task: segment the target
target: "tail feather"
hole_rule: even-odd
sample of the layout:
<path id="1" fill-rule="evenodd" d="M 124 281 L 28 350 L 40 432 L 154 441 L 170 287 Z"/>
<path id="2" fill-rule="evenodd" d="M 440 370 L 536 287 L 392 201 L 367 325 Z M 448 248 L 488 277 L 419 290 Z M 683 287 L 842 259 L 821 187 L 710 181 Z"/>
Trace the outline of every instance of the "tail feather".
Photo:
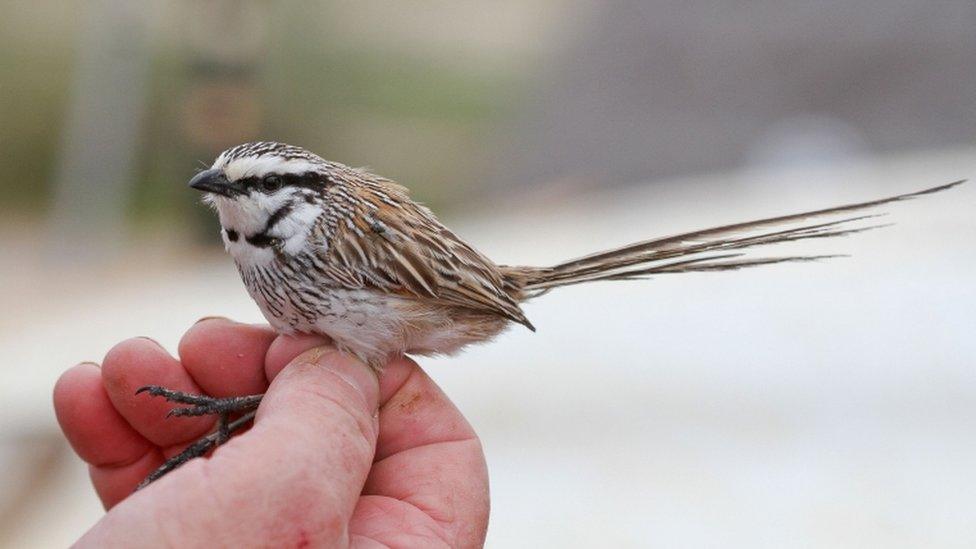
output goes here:
<path id="1" fill-rule="evenodd" d="M 510 268 L 524 283 L 523 287 L 528 297 L 538 296 L 556 287 L 600 280 L 631 280 L 656 274 L 729 270 L 786 262 L 812 261 L 839 256 L 832 255 L 743 258 L 744 253 L 717 253 L 814 238 L 829 238 L 849 235 L 887 226 L 891 224 L 854 225 L 859 222 L 880 217 L 886 214 L 868 214 L 811 224 L 801 224 L 805 221 L 861 210 L 946 190 L 965 182 L 962 180 L 920 191 L 871 201 L 723 226 L 639 242 L 611 250 L 595 253 L 546 268 Z M 791 224 L 800 225 L 774 231 L 756 232 L 761 230 Z"/>
<path id="2" fill-rule="evenodd" d="M 848 257 L 840 254 L 827 255 L 766 257 L 754 258 L 732 261 L 717 261 L 722 258 L 743 256 L 745 254 L 727 254 L 729 255 L 704 258 L 699 261 L 676 262 L 654 267 L 615 274 L 602 280 L 631 280 L 643 278 L 648 274 L 699 272 L 734 270 L 748 267 L 788 262 L 811 262 L 826 259 Z"/>

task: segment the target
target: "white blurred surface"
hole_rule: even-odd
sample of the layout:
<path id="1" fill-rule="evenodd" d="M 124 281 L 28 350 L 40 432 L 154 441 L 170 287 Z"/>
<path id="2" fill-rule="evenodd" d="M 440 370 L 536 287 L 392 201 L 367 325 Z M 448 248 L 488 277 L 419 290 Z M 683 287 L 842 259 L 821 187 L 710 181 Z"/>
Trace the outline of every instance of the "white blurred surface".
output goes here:
<path id="1" fill-rule="evenodd" d="M 970 547 L 976 544 L 976 335 L 974 275 L 976 271 L 976 185 L 970 183 L 947 193 L 885 208 L 896 226 L 844 239 L 792 245 L 775 250 L 849 253 L 853 258 L 728 273 L 662 276 L 646 282 L 604 283 L 558 290 L 526 306 L 539 333 L 514 328 L 492 344 L 473 348 L 456 358 L 421 361 L 477 428 L 487 451 L 493 496 L 489 547 L 918 547 Z M 973 175 L 976 150 L 895 158 L 873 158 L 833 168 L 720 175 L 566 199 L 547 197 L 479 207 L 477 218 L 446 221 L 499 262 L 542 264 L 647 237 L 915 190 Z M 95 277 L 96 283 L 19 298 L 23 316 L 3 324 L 0 342 L 8 362 L 0 430 L 5 436 L 3 487 L 14 486 L 16 468 L 6 449 L 17 436 L 56 433 L 49 392 L 60 371 L 83 359 L 99 359 L 116 341 L 147 334 L 174 351 L 181 333 L 198 318 L 212 314 L 259 322 L 229 257 L 209 256 L 168 269 L 128 269 Z M 57 547 L 69 543 L 102 514 L 80 462 L 71 455 L 51 475 L 47 486 L 25 502 L 24 518 L 1 538 L 10 546 Z M 35 282 L 49 284 L 59 279 L 49 272 Z"/>

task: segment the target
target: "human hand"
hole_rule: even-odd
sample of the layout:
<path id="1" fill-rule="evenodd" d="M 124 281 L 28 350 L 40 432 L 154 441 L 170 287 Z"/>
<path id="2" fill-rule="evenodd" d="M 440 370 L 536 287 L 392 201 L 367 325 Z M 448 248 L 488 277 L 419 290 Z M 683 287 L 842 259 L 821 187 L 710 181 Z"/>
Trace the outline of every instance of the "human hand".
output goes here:
<path id="1" fill-rule="evenodd" d="M 80 539 L 79 546 L 423 546 L 476 547 L 483 543 L 489 515 L 487 470 L 479 440 L 469 424 L 436 385 L 413 361 L 404 358 L 390 363 L 379 380 L 365 365 L 333 349 L 322 337 L 278 337 L 270 328 L 240 324 L 224 319 L 208 319 L 195 324 L 180 341 L 178 362 L 156 343 L 143 337 L 124 341 L 109 351 L 101 367 L 85 362 L 66 371 L 53 389 L 56 414 L 67 439 L 89 466 L 92 482 L 108 513 Z M 217 449 L 209 459 L 195 459 L 138 492 L 132 490 L 149 473 L 188 444 L 214 428 L 213 417 L 165 418 L 172 404 L 134 391 L 148 384 L 222 397 L 266 393 L 252 427 Z"/>

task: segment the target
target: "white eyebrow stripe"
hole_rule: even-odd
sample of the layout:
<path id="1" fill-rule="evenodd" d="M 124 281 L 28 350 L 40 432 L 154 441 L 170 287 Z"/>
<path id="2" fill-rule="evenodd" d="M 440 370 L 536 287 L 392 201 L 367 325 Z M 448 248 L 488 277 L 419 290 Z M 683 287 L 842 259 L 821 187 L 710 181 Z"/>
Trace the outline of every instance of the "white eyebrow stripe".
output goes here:
<path id="1" fill-rule="evenodd" d="M 213 167 L 218 168 L 222 167 L 226 177 L 232 181 L 250 177 L 262 177 L 270 173 L 283 174 L 299 174 L 321 170 L 321 165 L 302 159 L 285 159 L 271 155 L 251 156 L 235 159 L 225 164 L 222 158 L 218 158 Z"/>

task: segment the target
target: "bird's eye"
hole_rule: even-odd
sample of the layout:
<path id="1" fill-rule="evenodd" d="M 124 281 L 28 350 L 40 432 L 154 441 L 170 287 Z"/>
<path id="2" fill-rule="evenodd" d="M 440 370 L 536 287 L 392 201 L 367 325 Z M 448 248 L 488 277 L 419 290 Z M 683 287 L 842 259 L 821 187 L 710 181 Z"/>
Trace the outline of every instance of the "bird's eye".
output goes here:
<path id="1" fill-rule="evenodd" d="M 282 187 L 282 179 L 278 176 L 274 175 L 270 175 L 263 178 L 262 183 L 262 187 L 265 191 L 270 192 L 276 191 Z"/>

